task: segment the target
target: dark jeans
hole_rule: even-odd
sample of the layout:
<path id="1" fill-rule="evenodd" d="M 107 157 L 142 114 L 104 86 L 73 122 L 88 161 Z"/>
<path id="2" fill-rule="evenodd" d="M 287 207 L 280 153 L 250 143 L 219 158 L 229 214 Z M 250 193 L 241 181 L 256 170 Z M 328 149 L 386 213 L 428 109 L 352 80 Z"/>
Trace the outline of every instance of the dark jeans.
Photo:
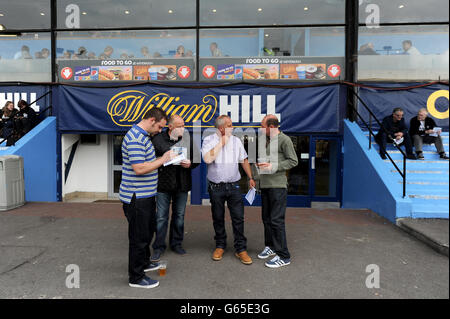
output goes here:
<path id="1" fill-rule="evenodd" d="M 176 192 L 170 193 L 158 192 L 157 197 L 156 228 L 156 235 L 155 240 L 152 246 L 154 250 L 164 252 L 166 248 L 165 239 L 167 234 L 167 230 L 169 217 L 169 209 L 172 201 L 172 212 L 169 235 L 169 244 L 171 248 L 181 246 L 184 236 L 184 221 L 185 211 L 188 194 L 187 192 Z"/>
<path id="2" fill-rule="evenodd" d="M 232 223 L 234 238 L 234 247 L 237 253 L 247 250 L 246 244 L 247 240 L 244 234 L 244 205 L 242 196 L 238 182 L 232 183 L 226 183 L 216 184 L 209 182 L 208 190 L 210 197 L 214 229 L 215 233 L 216 248 L 226 249 L 227 240 L 225 225 L 225 202 L 226 202 L 230 212 Z"/>
<path id="3" fill-rule="evenodd" d="M 261 189 L 262 207 L 262 218 L 264 226 L 264 233 L 265 245 L 271 248 L 280 258 L 285 259 L 290 258 L 290 254 L 288 250 L 287 245 L 285 226 L 285 217 L 287 197 L 287 189 L 283 188 L 269 188 L 265 189 Z"/>
<path id="4" fill-rule="evenodd" d="M 124 203 L 123 206 L 124 213 L 129 223 L 128 233 L 129 241 L 129 266 L 128 270 L 129 274 L 129 282 L 135 284 L 139 282 L 144 276 L 144 268 L 148 265 L 150 256 L 150 245 L 155 227 L 156 202 L 155 197 L 140 199 L 136 199 L 135 194 L 129 204 Z"/>
<path id="5" fill-rule="evenodd" d="M 388 137 L 386 133 L 380 129 L 379 133 L 375 136 L 375 139 L 377 143 L 380 147 L 380 154 L 384 154 L 384 153 L 386 149 L 386 144 L 389 143 L 393 143 L 393 140 L 389 138 Z M 407 133 L 403 135 L 404 141 L 398 146 L 400 146 L 404 145 L 406 150 L 407 155 L 413 155 L 413 151 L 411 139 L 408 133 Z M 394 134 L 390 136 L 394 137 Z"/>

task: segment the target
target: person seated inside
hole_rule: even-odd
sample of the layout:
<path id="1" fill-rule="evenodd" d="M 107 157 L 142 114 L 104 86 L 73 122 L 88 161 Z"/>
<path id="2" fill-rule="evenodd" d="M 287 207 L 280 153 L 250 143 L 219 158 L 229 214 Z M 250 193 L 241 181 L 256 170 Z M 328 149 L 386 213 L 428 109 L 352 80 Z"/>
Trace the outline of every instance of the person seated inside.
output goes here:
<path id="1" fill-rule="evenodd" d="M 413 152 L 411 140 L 406 126 L 403 118 L 404 112 L 401 108 L 394 108 L 392 115 L 385 117 L 382 122 L 382 127 L 380 127 L 379 131 L 375 137 L 376 141 L 380 147 L 380 155 L 382 159 L 386 159 L 386 143 L 395 143 L 399 146 L 404 145 L 406 150 L 407 158 L 413 160 L 417 159 Z"/>
<path id="2" fill-rule="evenodd" d="M 0 112 L 0 127 L 2 132 L 0 142 L 7 140 L 6 147 L 14 144 L 16 140 L 13 135 L 14 135 L 15 124 L 15 120 L 18 110 L 14 108 L 13 102 L 7 101 L 5 105 Z"/>
<path id="3" fill-rule="evenodd" d="M 424 158 L 422 149 L 424 144 L 435 144 L 436 149 L 439 154 L 441 159 L 449 160 L 449 158 L 446 154 L 444 148 L 441 136 L 440 135 L 440 131 L 435 132 L 434 128 L 437 126 L 434 120 L 430 117 L 428 117 L 428 112 L 425 108 L 421 108 L 416 116 L 410 119 L 410 126 L 409 133 L 412 138 L 417 156 L 418 159 L 423 160 Z"/>
<path id="4" fill-rule="evenodd" d="M 35 127 L 37 123 L 37 119 L 36 112 L 30 107 L 26 101 L 22 100 L 21 99 L 18 103 L 19 111 L 17 114 L 17 118 L 16 125 L 17 126 L 20 133 L 21 137 L 30 131 Z"/>

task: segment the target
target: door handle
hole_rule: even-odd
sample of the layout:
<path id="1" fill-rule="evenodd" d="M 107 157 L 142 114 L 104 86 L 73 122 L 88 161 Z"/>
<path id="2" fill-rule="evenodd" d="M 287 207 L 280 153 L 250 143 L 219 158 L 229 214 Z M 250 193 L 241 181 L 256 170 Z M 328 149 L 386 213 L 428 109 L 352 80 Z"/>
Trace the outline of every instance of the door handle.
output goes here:
<path id="1" fill-rule="evenodd" d="M 311 157 L 311 169 L 314 170 L 315 170 L 315 156 Z"/>

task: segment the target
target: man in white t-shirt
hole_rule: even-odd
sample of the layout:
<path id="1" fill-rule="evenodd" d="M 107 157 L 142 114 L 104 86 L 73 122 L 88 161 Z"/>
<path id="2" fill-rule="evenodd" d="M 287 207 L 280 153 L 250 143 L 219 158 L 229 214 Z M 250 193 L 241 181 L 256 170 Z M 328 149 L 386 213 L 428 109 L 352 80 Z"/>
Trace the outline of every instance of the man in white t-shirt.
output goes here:
<path id="1" fill-rule="evenodd" d="M 253 180 L 250 165 L 247 158 L 248 156 L 240 139 L 232 135 L 232 121 L 227 115 L 222 115 L 217 118 L 215 123 L 216 133 L 209 136 L 204 139 L 202 147 L 202 155 L 208 169 L 207 177 L 208 181 L 208 190 L 210 197 L 215 234 L 216 248 L 211 259 L 217 261 L 221 260 L 226 248 L 225 213 L 225 201 L 229 209 L 233 228 L 235 255 L 243 263 L 247 265 L 252 264 L 252 259 L 248 256 L 246 244 L 247 240 L 244 234 L 244 205 L 239 183 L 241 176 L 239 172 L 239 164 L 241 164 L 249 179 L 249 188 L 255 187 L 255 181 Z"/>

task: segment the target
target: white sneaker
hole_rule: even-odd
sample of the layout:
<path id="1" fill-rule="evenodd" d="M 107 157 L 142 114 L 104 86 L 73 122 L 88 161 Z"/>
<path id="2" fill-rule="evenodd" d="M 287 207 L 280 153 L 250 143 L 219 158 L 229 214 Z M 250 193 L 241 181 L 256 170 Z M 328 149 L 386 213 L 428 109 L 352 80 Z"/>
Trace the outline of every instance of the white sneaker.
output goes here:
<path id="1" fill-rule="evenodd" d="M 277 255 L 271 260 L 265 263 L 265 267 L 266 266 L 270 268 L 278 268 L 289 265 L 290 263 L 290 259 L 282 259 Z"/>

